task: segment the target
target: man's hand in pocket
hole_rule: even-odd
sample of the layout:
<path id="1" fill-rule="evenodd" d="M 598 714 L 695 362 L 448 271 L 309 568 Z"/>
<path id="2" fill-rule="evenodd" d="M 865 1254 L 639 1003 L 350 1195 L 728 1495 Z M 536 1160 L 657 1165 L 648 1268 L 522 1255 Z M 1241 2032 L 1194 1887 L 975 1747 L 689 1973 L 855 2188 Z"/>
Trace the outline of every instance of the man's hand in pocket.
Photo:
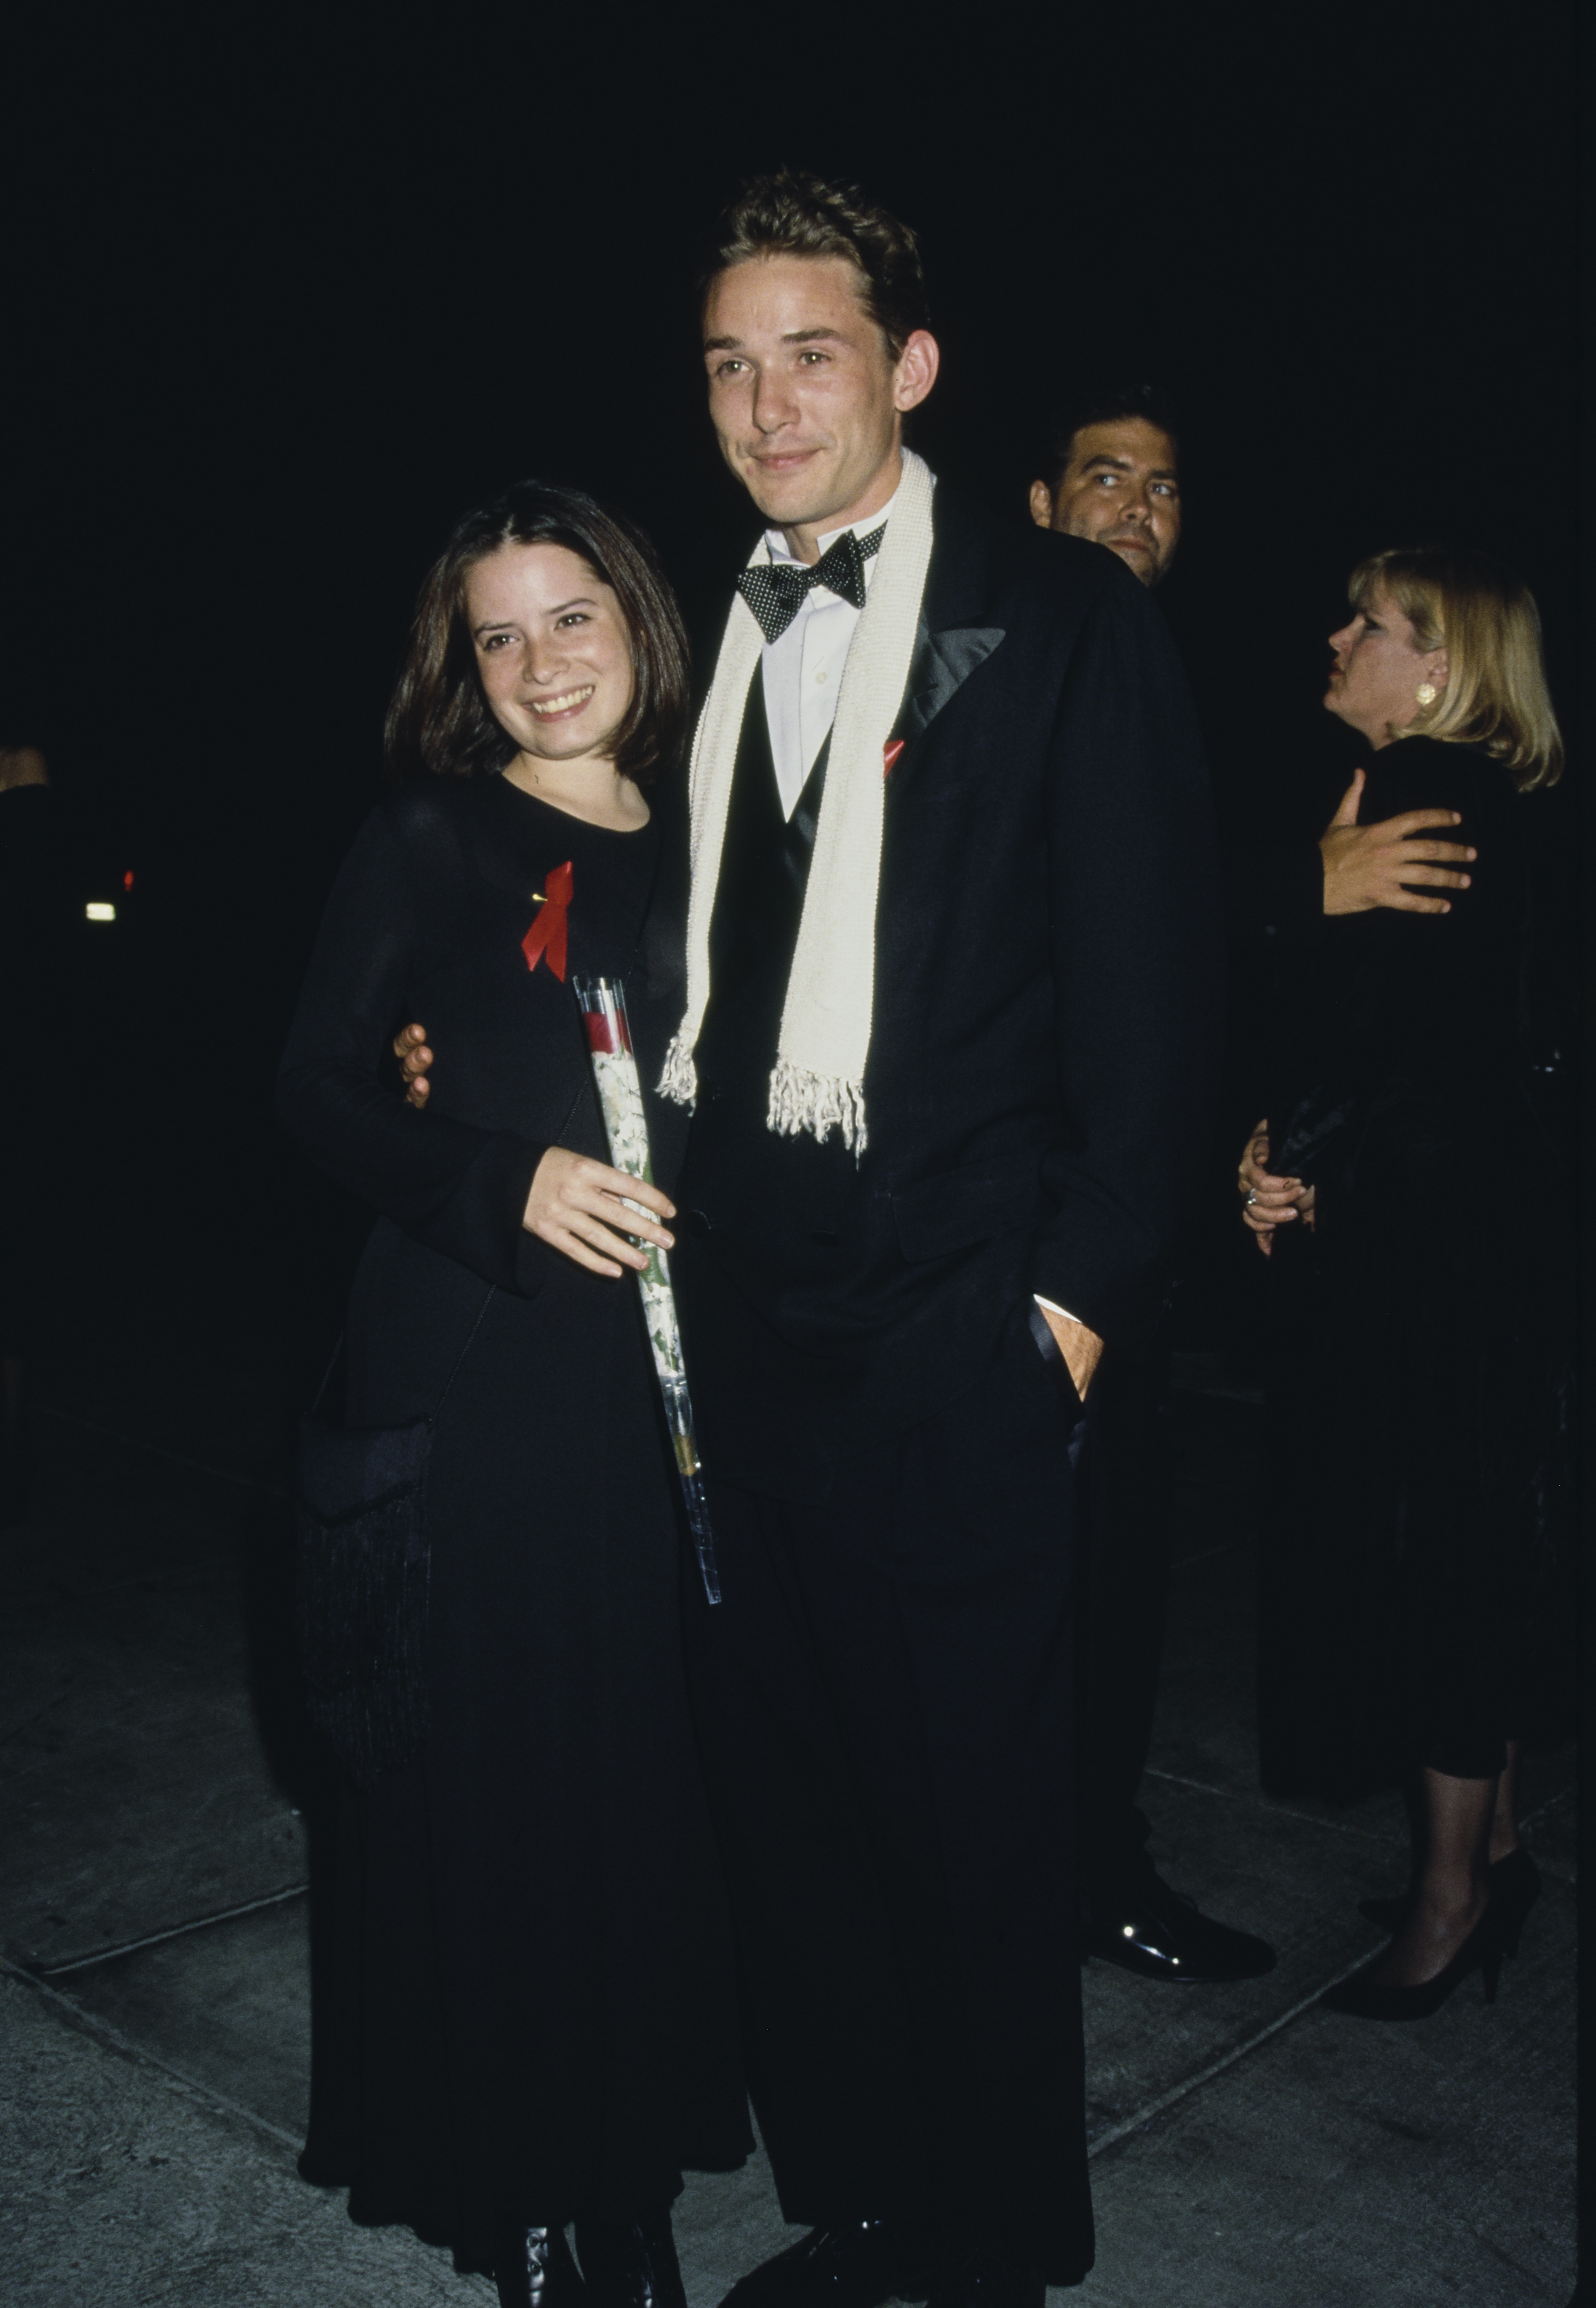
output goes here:
<path id="1" fill-rule="evenodd" d="M 1104 1347 L 1102 1339 L 1081 1322 L 1038 1301 L 1038 1308 L 1059 1351 L 1079 1399 L 1083 1405 Z"/>

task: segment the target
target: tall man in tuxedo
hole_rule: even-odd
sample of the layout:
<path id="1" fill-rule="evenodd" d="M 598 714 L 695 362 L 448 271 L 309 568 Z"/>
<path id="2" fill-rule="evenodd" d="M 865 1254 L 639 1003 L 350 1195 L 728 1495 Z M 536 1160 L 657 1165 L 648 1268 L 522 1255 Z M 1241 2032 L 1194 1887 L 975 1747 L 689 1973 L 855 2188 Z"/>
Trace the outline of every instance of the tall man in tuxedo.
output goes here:
<path id="1" fill-rule="evenodd" d="M 674 1256 L 724 1599 L 689 1585 L 686 1629 L 698 1728 L 738 1928 L 753 2093 L 786 2213 L 815 2232 L 736 2287 L 737 2308 L 864 2308 L 892 2295 L 1040 2308 L 1044 2283 L 1075 2283 L 1091 2262 L 1072 1860 L 1074 1459 L 1099 1356 L 1129 1348 L 1154 1314 L 1210 1089 L 1216 948 L 1204 770 L 1185 684 L 1160 618 L 1112 554 L 988 520 L 904 452 L 902 426 L 937 374 L 913 235 L 854 194 L 790 175 L 751 185 L 720 222 L 701 307 L 711 412 L 723 453 L 767 525 L 734 599 L 694 751 L 689 1002 L 665 1086 L 695 1100 Z"/>

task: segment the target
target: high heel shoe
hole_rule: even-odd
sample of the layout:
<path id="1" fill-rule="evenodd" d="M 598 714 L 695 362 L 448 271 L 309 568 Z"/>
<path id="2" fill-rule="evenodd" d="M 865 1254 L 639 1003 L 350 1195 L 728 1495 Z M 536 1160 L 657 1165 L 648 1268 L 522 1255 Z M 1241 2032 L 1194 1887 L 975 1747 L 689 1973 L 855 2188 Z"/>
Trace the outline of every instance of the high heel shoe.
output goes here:
<path id="1" fill-rule="evenodd" d="M 1489 1875 L 1492 1899 L 1502 1910 L 1501 1928 L 1503 1951 L 1508 1957 L 1517 1958 L 1523 1924 L 1542 1890 L 1542 1877 L 1529 1850 L 1521 1845 L 1490 1865 Z M 1359 1902 L 1359 1912 L 1381 1929 L 1393 1932 L 1399 1927 L 1409 1904 L 1408 1895 L 1397 1898 L 1370 1899 Z"/>
<path id="2" fill-rule="evenodd" d="M 1490 1872 L 1492 1898 L 1502 1908 L 1502 1941 L 1506 1955 L 1517 1959 L 1523 1924 L 1542 1890 L 1542 1876 L 1529 1850 L 1521 1845 L 1493 1864 Z"/>
<path id="3" fill-rule="evenodd" d="M 500 2308 L 582 2308 L 587 2295 L 562 2228 L 534 2227 L 515 2231 L 495 2258 L 495 2279 Z"/>
<path id="4" fill-rule="evenodd" d="M 674 2241 L 669 2207 L 628 2221 L 578 2218 L 575 2227 L 576 2250 L 588 2291 L 588 2308 L 687 2308 Z"/>
<path id="5" fill-rule="evenodd" d="M 1472 1971 L 1480 1971 L 1486 2004 L 1495 2003 L 1504 1952 L 1502 1920 L 1494 1894 L 1480 1919 L 1442 1971 L 1427 1982 L 1408 1985 L 1376 1982 L 1369 1976 L 1384 1959 L 1383 1954 L 1354 1976 L 1326 1991 L 1318 2000 L 1324 2008 L 1345 2014 L 1380 2021 L 1414 2020 L 1430 2017 Z"/>

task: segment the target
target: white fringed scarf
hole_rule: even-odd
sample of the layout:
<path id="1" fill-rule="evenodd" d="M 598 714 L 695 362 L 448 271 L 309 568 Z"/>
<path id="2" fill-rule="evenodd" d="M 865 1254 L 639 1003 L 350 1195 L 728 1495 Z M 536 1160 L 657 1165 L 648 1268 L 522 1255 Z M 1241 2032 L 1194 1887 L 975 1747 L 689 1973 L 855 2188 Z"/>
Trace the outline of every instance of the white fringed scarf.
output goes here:
<path id="1" fill-rule="evenodd" d="M 932 476 L 919 457 L 904 450 L 901 481 L 845 665 L 833 725 L 818 825 L 771 1081 L 767 1126 L 786 1135 L 807 1131 L 823 1143 L 834 1125 L 857 1157 L 867 1143 L 863 1085 L 872 1021 L 876 915 L 884 817 L 884 755 L 909 677 L 932 545 Z M 693 1055 L 710 993 L 709 938 L 742 724 L 763 638 L 755 614 L 738 593 L 734 600 L 693 747 L 689 777 L 692 876 L 687 929 L 687 1003 L 668 1055 L 660 1090 L 679 1103 L 692 1105 L 697 1090 Z M 769 562 L 763 537 L 748 565 Z"/>

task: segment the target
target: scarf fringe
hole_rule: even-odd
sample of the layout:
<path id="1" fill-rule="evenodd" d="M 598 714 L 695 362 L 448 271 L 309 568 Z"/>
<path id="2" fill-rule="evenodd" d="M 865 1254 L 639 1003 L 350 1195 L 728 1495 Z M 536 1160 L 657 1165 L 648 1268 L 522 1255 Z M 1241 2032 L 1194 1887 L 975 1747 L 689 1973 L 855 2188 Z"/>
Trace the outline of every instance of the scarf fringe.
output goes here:
<path id="1" fill-rule="evenodd" d="M 787 1059 L 780 1059 L 771 1076 L 767 1126 L 780 1134 L 795 1135 L 807 1131 L 823 1144 L 833 1127 L 838 1129 L 846 1146 L 858 1158 L 867 1143 L 862 1081 L 849 1081 L 801 1069 Z"/>
<path id="2" fill-rule="evenodd" d="M 696 1077 L 692 1045 L 678 1032 L 670 1041 L 658 1089 L 660 1095 L 691 1109 L 696 1101 Z"/>

